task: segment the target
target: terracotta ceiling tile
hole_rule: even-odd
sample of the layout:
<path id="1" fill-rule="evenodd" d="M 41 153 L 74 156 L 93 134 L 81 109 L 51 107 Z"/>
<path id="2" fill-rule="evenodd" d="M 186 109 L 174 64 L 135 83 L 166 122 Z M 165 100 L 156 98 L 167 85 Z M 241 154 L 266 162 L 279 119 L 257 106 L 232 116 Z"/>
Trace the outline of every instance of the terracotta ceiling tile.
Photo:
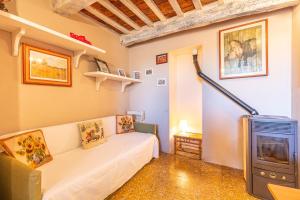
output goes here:
<path id="1" fill-rule="evenodd" d="M 104 15 L 116 22 L 127 29 L 128 30 L 130 31 L 134 29 L 133 28 L 117 16 L 115 15 L 110 11 L 97 2 L 93 4 L 90 6 L 97 10 Z"/>
<path id="2" fill-rule="evenodd" d="M 87 11 L 87 10 L 84 9 L 79 12 L 81 12 L 93 19 L 101 23 L 108 28 L 109 28 L 120 34 L 122 34 L 124 33 L 114 27 L 108 24 L 94 15 Z"/>
<path id="3" fill-rule="evenodd" d="M 154 0 L 155 3 L 164 15 L 165 17 L 170 18 L 176 16 L 176 14 L 168 0 Z"/>
<path id="4" fill-rule="evenodd" d="M 153 22 L 159 21 L 159 19 L 154 13 L 143 0 L 131 0 L 143 13 Z"/>
<path id="5" fill-rule="evenodd" d="M 180 6 L 182 11 L 185 12 L 187 12 L 195 9 L 194 5 L 192 0 L 177 0 L 177 2 L 178 2 Z"/>
<path id="6" fill-rule="evenodd" d="M 203 6 L 217 1 L 218 0 L 201 0 L 201 2 Z"/>
<path id="7" fill-rule="evenodd" d="M 127 16 L 133 21 L 141 27 L 147 25 L 137 16 L 129 9 L 119 0 L 109 0 L 112 4 Z"/>

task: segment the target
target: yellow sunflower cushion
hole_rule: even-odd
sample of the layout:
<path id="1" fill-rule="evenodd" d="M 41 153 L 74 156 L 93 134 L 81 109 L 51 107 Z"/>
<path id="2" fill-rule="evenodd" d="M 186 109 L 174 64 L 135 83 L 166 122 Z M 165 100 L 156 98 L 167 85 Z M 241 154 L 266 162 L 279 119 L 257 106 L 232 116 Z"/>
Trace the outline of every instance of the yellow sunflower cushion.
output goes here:
<path id="1" fill-rule="evenodd" d="M 5 151 L 8 155 L 13 157 L 19 161 L 30 167 L 34 169 L 44 164 L 49 162 L 53 159 L 47 147 L 44 137 L 43 132 L 40 130 L 34 130 L 36 131 L 27 132 L 22 134 L 7 138 L 1 140 L 0 143 Z"/>
<path id="2" fill-rule="evenodd" d="M 116 133 L 119 134 L 131 132 L 135 131 L 134 130 L 133 116 L 131 115 L 117 115 L 116 118 Z"/>
<path id="3" fill-rule="evenodd" d="M 83 148 L 86 149 L 94 147 L 105 142 L 106 140 L 106 138 L 104 136 L 104 132 L 101 119 L 97 121 L 83 122 L 78 124 L 81 135 L 82 143 Z"/>

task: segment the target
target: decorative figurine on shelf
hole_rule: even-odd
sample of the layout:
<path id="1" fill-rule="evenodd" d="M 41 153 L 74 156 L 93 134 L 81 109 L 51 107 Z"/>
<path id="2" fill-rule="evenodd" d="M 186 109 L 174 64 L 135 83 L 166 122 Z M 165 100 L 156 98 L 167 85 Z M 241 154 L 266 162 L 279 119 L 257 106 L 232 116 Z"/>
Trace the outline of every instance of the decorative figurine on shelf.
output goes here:
<path id="1" fill-rule="evenodd" d="M 75 33 L 70 32 L 70 37 L 74 38 L 75 39 L 90 45 L 92 45 L 92 43 L 88 40 L 87 40 L 85 36 L 75 34 Z"/>
<path id="2" fill-rule="evenodd" d="M 12 1 L 10 0 L 0 0 L 0 10 L 3 11 L 8 12 L 8 10 L 5 6 L 5 3 Z"/>
<path id="3" fill-rule="evenodd" d="M 108 73 L 110 73 L 110 72 L 107 62 L 104 61 L 96 58 L 94 58 L 97 64 L 97 71 Z"/>

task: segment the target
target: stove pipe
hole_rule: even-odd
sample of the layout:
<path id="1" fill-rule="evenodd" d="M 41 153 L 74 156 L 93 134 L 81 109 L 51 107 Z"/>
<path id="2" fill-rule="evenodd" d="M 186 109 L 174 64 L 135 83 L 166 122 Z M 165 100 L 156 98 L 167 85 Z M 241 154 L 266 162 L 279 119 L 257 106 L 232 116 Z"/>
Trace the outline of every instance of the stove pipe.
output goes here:
<path id="1" fill-rule="evenodd" d="M 204 80 L 220 92 L 226 96 L 237 104 L 244 109 L 251 115 L 259 115 L 259 113 L 253 108 L 240 99 L 230 92 L 214 81 L 204 74 L 201 70 L 200 66 L 198 62 L 198 53 L 196 49 L 194 49 L 193 52 L 193 62 L 198 76 Z"/>

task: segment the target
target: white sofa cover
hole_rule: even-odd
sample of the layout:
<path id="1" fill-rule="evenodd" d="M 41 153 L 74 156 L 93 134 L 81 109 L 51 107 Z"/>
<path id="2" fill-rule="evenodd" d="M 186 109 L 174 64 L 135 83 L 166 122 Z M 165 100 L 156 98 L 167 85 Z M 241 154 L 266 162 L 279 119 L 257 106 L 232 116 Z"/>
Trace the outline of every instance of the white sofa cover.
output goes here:
<path id="1" fill-rule="evenodd" d="M 43 200 L 98 200 L 103 199 L 115 191 L 125 183 L 139 170 L 153 158 L 158 158 L 159 154 L 159 145 L 156 136 L 152 134 L 134 132 L 125 134 L 116 134 L 116 116 L 109 116 L 111 117 L 97 118 L 102 120 L 105 135 L 107 142 L 91 149 L 82 149 L 80 141 L 80 135 L 77 124 L 78 122 L 42 128 L 48 147 L 53 157 L 52 161 L 38 168 L 42 173 L 42 182 Z M 26 132 L 22 132 L 8 134 L 0 137 L 0 139 L 6 137 Z"/>

